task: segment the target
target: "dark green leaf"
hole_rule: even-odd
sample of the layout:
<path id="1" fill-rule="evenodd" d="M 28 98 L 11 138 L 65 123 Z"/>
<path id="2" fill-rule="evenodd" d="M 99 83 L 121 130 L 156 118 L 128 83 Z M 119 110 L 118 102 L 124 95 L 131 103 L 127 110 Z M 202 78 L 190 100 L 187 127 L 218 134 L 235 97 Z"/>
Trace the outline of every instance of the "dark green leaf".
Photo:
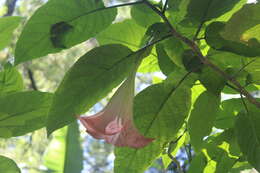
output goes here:
<path id="1" fill-rule="evenodd" d="M 193 158 L 190 166 L 188 170 L 188 173 L 194 173 L 203 172 L 203 171 L 207 164 L 207 158 L 203 155 L 205 154 L 201 153 L 199 154 Z"/>
<path id="2" fill-rule="evenodd" d="M 191 112 L 191 114 L 188 123 L 188 128 L 190 135 L 192 144 L 198 152 L 200 150 L 203 144 L 203 138 L 211 133 L 214 121 L 216 117 L 220 101 L 220 97 L 215 95 L 208 91 L 204 91 L 197 99 Z"/>
<path id="3" fill-rule="evenodd" d="M 12 160 L 4 156 L 0 156 L 0 172 L 5 173 L 19 173 L 21 172 L 19 168 L 16 163 Z"/>
<path id="4" fill-rule="evenodd" d="M 201 72 L 202 64 L 203 66 L 202 62 L 201 62 L 199 57 L 194 54 L 192 50 L 185 50 L 182 55 L 182 62 L 184 66 L 187 71 L 198 72 L 198 73 Z"/>
<path id="5" fill-rule="evenodd" d="M 7 17 L 4 17 L 0 18 L 0 50 L 4 48 L 11 42 L 12 36 L 14 31 L 20 23 L 22 18 L 23 17 L 15 16 L 11 16 Z"/>
<path id="6" fill-rule="evenodd" d="M 47 129 L 49 134 L 55 130 L 64 126 L 75 120 L 76 116 L 87 111 L 91 107 L 98 101 L 106 95 L 124 79 L 129 73 L 133 67 L 136 57 L 131 50 L 124 46 L 116 44 L 111 45 L 107 45 L 95 48 L 90 51 L 80 58 L 74 65 L 66 74 L 63 80 L 55 93 L 53 104 L 51 108 L 48 116 Z"/>
<path id="7" fill-rule="evenodd" d="M 172 71 L 174 71 L 175 67 L 176 69 L 177 67 L 169 57 L 164 49 L 164 48 L 163 44 L 157 44 L 156 46 L 156 50 L 158 58 L 158 63 L 161 70 L 165 75 L 169 75 Z"/>
<path id="8" fill-rule="evenodd" d="M 80 136 L 77 122 L 74 122 L 54 133 L 54 136 L 49 145 L 47 149 L 47 151 L 44 157 L 44 163 L 47 168 L 52 171 L 66 173 L 81 173 L 81 172 L 83 168 L 83 151 L 81 147 Z"/>
<path id="9" fill-rule="evenodd" d="M 20 136 L 38 129 L 44 127 L 46 123 L 47 114 L 51 105 L 52 99 L 52 94 L 35 91 L 29 91 L 25 92 L 19 92 L 0 97 L 0 132 L 1 130 L 0 137 L 8 138 L 15 136 Z"/>
<path id="10" fill-rule="evenodd" d="M 242 152 L 247 158 L 248 162 L 253 166 L 259 171 L 260 171 L 260 135 L 259 122 L 260 124 L 259 111 L 258 113 L 254 112 L 244 113 L 245 112 L 240 112 L 236 119 L 235 128 L 237 136 L 238 143 Z"/>
<path id="11" fill-rule="evenodd" d="M 21 75 L 16 68 L 11 66 L 10 64 L 6 64 L 4 70 L 2 71 L 0 71 L 0 96 L 3 95 L 8 94 L 19 91 L 23 90 L 24 86 L 23 85 L 23 80 Z"/>
<path id="12" fill-rule="evenodd" d="M 137 24 L 146 28 L 147 27 L 157 22 L 160 22 L 160 16 L 157 15 L 154 11 L 144 4 L 140 4 L 138 5 L 132 6 L 131 10 L 131 14 L 132 18 L 136 21 Z"/>
<path id="13" fill-rule="evenodd" d="M 215 0 L 191 0 L 188 7 L 188 12 L 186 16 L 186 18 L 194 24 L 199 24 L 199 23 L 207 21 L 220 16 L 231 10 L 240 0 L 227 0 L 223 1 Z"/>
<path id="14" fill-rule="evenodd" d="M 177 66 L 182 67 L 183 67 L 182 59 L 182 55 L 184 51 L 185 47 L 180 40 L 179 40 L 175 38 L 171 37 L 171 38 L 166 40 L 163 44 L 164 44 L 164 47 L 166 52 L 170 58 Z"/>
<path id="15" fill-rule="evenodd" d="M 199 79 L 202 84 L 203 84 L 206 89 L 216 95 L 220 95 L 219 94 L 222 90 L 224 87 L 226 83 L 226 79 L 221 75 L 215 71 L 211 68 L 207 67 L 203 67 L 202 70 L 202 71 L 199 76 Z"/>
<path id="16" fill-rule="evenodd" d="M 242 55 L 247 56 L 254 57 L 260 55 L 260 35 L 255 33 L 259 30 L 260 18 L 260 12 L 259 14 L 260 5 L 259 3 L 255 4 L 246 4 L 243 8 L 233 15 L 231 19 L 227 23 L 215 22 L 209 25 L 206 30 L 206 40 L 209 45 L 215 49 L 220 50 L 228 51 Z"/>
<path id="17" fill-rule="evenodd" d="M 82 0 L 75 1 L 73 0 L 69 0 L 65 1 L 61 0 L 49 0 L 46 4 L 39 8 L 29 20 L 24 28 L 20 37 L 17 43 L 15 53 L 15 62 L 16 64 L 46 55 L 50 53 L 55 53 L 60 51 L 64 48 L 69 48 L 90 38 L 97 35 L 101 31 L 110 25 L 114 19 L 116 15 L 116 9 L 114 8 L 103 10 L 96 10 L 104 8 L 103 1 L 89 0 L 88 1 Z"/>

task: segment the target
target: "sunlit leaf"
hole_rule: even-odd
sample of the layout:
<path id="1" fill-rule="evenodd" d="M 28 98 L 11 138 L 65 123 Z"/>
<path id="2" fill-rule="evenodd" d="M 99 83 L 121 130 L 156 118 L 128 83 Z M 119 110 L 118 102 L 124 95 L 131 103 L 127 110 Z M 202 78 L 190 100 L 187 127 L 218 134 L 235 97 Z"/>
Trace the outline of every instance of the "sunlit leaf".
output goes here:
<path id="1" fill-rule="evenodd" d="M 0 18 L 0 50 L 6 47 L 11 41 L 13 34 L 14 30 L 17 28 L 20 23 L 22 19 L 22 17 L 18 16 L 7 16 L 9 17 L 4 17 Z"/>
<path id="2" fill-rule="evenodd" d="M 44 163 L 46 167 L 54 173 L 81 173 L 81 172 L 83 168 L 83 151 L 81 147 L 79 131 L 77 122 L 74 122 L 69 125 L 61 129 L 60 129 L 53 134 L 53 138 L 50 143 L 44 156 Z"/>
<path id="3" fill-rule="evenodd" d="M 71 0 L 64 1 L 62 0 L 49 0 L 46 4 L 39 8 L 29 20 L 25 26 L 20 37 L 16 46 L 15 55 L 15 62 L 16 64 L 46 55 L 50 53 L 58 52 L 65 48 L 69 48 L 90 38 L 96 35 L 101 31 L 108 27 L 112 22 L 116 15 L 116 9 L 112 8 L 104 10 L 96 10 L 104 8 L 103 1 L 89 0 L 88 1 L 82 0 L 77 1 Z"/>
<path id="4" fill-rule="evenodd" d="M 7 173 L 19 173 L 21 172 L 19 168 L 14 161 L 4 156 L 0 156 L 0 172 Z"/>
<path id="5" fill-rule="evenodd" d="M 41 92 L 35 91 L 29 91 L 25 92 L 19 92 L 0 97 L 0 137 L 7 138 L 15 136 L 20 136 L 38 129 L 44 127 L 46 124 L 46 120 L 49 109 L 51 105 L 52 99 L 52 94 L 48 93 Z"/>

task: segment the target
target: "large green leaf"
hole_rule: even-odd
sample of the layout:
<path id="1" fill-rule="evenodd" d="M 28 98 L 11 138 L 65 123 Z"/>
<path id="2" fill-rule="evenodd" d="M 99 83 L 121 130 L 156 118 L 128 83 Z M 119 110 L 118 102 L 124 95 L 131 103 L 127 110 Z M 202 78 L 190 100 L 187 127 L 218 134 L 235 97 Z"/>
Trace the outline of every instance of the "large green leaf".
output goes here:
<path id="1" fill-rule="evenodd" d="M 260 33 L 258 32 L 260 28 L 260 3 L 256 3 L 258 4 L 247 4 L 241 9 L 236 13 L 235 13 L 232 17 L 226 24 L 221 34 L 222 37 L 228 40 L 239 42 L 242 42 L 252 47 L 257 46 L 259 50 Z"/>
<path id="2" fill-rule="evenodd" d="M 19 173 L 21 172 L 19 168 L 14 161 L 4 156 L 0 156 L 0 172 L 7 173 Z"/>
<path id="3" fill-rule="evenodd" d="M 203 153 L 199 153 L 199 154 L 195 156 L 192 160 L 192 161 L 188 170 L 188 173 L 196 173 L 201 172 L 203 173 L 203 171 L 207 164 L 207 159 L 204 155 Z"/>
<path id="4" fill-rule="evenodd" d="M 99 100 L 106 95 L 124 79 L 129 73 L 133 67 L 136 59 L 136 56 L 131 50 L 124 46 L 116 44 L 111 45 L 107 45 L 95 48 L 90 51 L 80 58 L 66 74 L 63 80 L 58 88 L 55 93 L 53 103 L 48 116 L 47 129 L 49 134 L 55 130 L 64 126 L 75 120 L 76 116 L 86 111 L 95 104 Z"/>
<path id="5" fill-rule="evenodd" d="M 74 122 L 69 125 L 61 129 L 60 129 L 53 134 L 53 138 L 50 143 L 44 156 L 44 164 L 48 169 L 54 173 L 81 173 L 81 172 L 83 168 L 83 151 L 81 146 L 79 129 L 78 126 L 77 122 Z"/>
<path id="6" fill-rule="evenodd" d="M 14 30 L 15 30 L 21 21 L 22 17 L 16 16 L 7 16 L 9 17 L 4 17 L 0 18 L 0 50 L 6 47 L 11 41 Z"/>
<path id="7" fill-rule="evenodd" d="M 26 92 L 19 92 L 12 94 L 0 97 L 0 137 L 8 138 L 8 137 L 24 135 L 25 134 L 43 127 L 46 125 L 46 120 L 48 111 L 51 105 L 52 99 L 52 94 L 35 91 L 28 91 Z"/>
<path id="8" fill-rule="evenodd" d="M 114 19 L 116 15 L 116 9 L 112 8 L 104 10 L 97 10 L 105 7 L 104 6 L 102 1 L 90 0 L 87 1 L 83 0 L 65 0 L 67 1 L 59 0 L 49 0 L 46 4 L 39 8 L 29 20 L 24 28 L 20 37 L 17 43 L 15 53 L 15 62 L 16 64 L 52 53 L 58 52 L 65 48 L 69 48 L 90 38 L 96 35 L 110 25 Z"/>
<path id="9" fill-rule="evenodd" d="M 142 27 L 137 24 L 136 23 L 135 21 L 131 19 L 128 19 L 121 22 L 112 24 L 106 29 L 96 36 L 98 41 L 101 45 L 110 44 L 121 44 L 126 46 L 133 50 L 136 50 L 141 47 L 141 41 L 146 32 L 145 28 Z"/>
<path id="10" fill-rule="evenodd" d="M 135 123 L 140 132 L 149 137 L 156 138 L 160 138 L 166 141 L 169 141 L 176 136 L 177 133 L 182 126 L 184 121 L 188 114 L 191 106 L 191 94 L 190 87 L 191 79 L 187 79 L 183 82 L 179 83 L 185 75 L 185 72 L 173 72 L 168 78 L 165 82 L 148 87 L 136 96 L 134 104 L 134 117 Z"/>
<path id="11" fill-rule="evenodd" d="M 219 22 L 213 23 L 207 28 L 206 35 L 206 39 L 209 45 L 218 50 L 230 51 L 241 55 L 253 57 L 260 56 L 260 34 L 258 34 L 260 27 L 260 3 L 255 4 L 247 4 L 232 16 L 228 22 L 224 23 Z"/>
<path id="12" fill-rule="evenodd" d="M 157 22 L 160 22 L 160 16 L 159 16 L 150 8 L 146 5 L 144 4 L 140 4 L 138 5 L 132 6 L 131 11 L 131 15 L 134 20 L 135 20 L 138 25 L 145 27 L 147 27 Z"/>
<path id="13" fill-rule="evenodd" d="M 156 50 L 158 58 L 158 63 L 161 70 L 165 75 L 168 75 L 177 68 L 177 67 L 170 58 L 167 54 L 165 50 L 164 51 L 164 47 L 163 44 L 157 44 L 156 46 Z"/>
<path id="14" fill-rule="evenodd" d="M 202 146 L 203 142 L 203 138 L 211 133 L 214 121 L 216 117 L 220 101 L 220 97 L 215 95 L 208 91 L 204 91 L 197 99 L 195 103 L 188 122 L 188 128 L 191 140 L 192 145 L 194 146 L 196 150 L 200 150 Z M 205 108 L 205 105 L 207 105 L 207 108 Z"/>
<path id="15" fill-rule="evenodd" d="M 198 24 L 218 17 L 231 10 L 240 0 L 227 0 L 223 1 L 215 0 L 191 0 L 188 7 L 188 12 L 186 16 L 187 19 L 194 24 Z"/>
<path id="16" fill-rule="evenodd" d="M 20 91 L 24 88 L 23 84 L 23 80 L 21 75 L 16 68 L 11 66 L 10 64 L 6 64 L 4 70 L 2 71 L 0 71 L 0 96 L 5 94 L 9 94 L 15 92 Z"/>
<path id="17" fill-rule="evenodd" d="M 259 112 L 251 112 L 251 109 L 249 113 L 240 112 L 237 117 L 235 125 L 235 128 L 237 136 L 238 143 L 242 152 L 246 157 L 249 163 L 253 166 L 259 171 L 260 171 L 260 135 L 259 122 L 260 124 Z"/>
<path id="18" fill-rule="evenodd" d="M 115 151 L 115 157 L 116 155 L 114 170 L 115 173 L 142 173 L 152 164 L 155 159 L 159 157 L 160 154 L 163 150 L 163 142 L 159 140 L 155 140 L 157 141 L 154 141 L 149 145 L 145 147 L 140 149 L 122 148 L 116 148 Z"/>

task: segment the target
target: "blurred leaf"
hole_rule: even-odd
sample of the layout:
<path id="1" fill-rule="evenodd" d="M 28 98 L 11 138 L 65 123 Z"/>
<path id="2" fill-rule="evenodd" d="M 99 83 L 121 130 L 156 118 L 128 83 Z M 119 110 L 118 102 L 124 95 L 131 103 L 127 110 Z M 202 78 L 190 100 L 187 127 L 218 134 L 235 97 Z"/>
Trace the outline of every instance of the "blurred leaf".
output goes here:
<path id="1" fill-rule="evenodd" d="M 83 168 L 83 151 L 81 147 L 80 136 L 79 130 L 77 122 L 73 122 L 67 126 L 60 129 L 53 134 L 53 138 L 50 143 L 44 156 L 44 165 L 50 170 L 54 173 L 81 173 L 81 172 Z"/>
<path id="2" fill-rule="evenodd" d="M 182 55 L 182 63 L 187 71 L 191 71 L 196 73 L 200 73 L 202 68 L 203 63 L 201 62 L 199 57 L 194 54 L 192 50 L 185 50 Z"/>
<path id="3" fill-rule="evenodd" d="M 4 156 L 0 156 L 0 172 L 5 173 L 19 173 L 21 172 L 19 168 L 16 163 L 12 160 Z"/>
<path id="4" fill-rule="evenodd" d="M 69 0 L 65 1 L 61 0 L 49 0 L 46 4 L 39 8 L 29 20 L 25 26 L 19 39 L 16 46 L 15 55 L 15 63 L 18 64 L 22 62 L 30 60 L 44 56 L 50 53 L 55 53 L 60 51 L 65 48 L 69 48 L 90 38 L 97 35 L 101 31 L 108 27 L 114 19 L 117 13 L 115 8 L 104 10 L 96 10 L 104 8 L 103 1 L 89 0 L 88 1 L 82 0 L 75 1 L 73 0 Z"/>
<path id="5" fill-rule="evenodd" d="M 3 71 L 0 71 L 0 96 L 23 90 L 24 86 L 23 85 L 23 79 L 21 75 L 15 67 L 11 67 L 13 66 L 10 64 L 6 64 Z"/>
<path id="6" fill-rule="evenodd" d="M 260 135 L 259 122 L 260 124 L 259 111 L 258 113 L 254 112 L 244 113 L 245 112 L 240 112 L 237 117 L 235 124 L 235 128 L 237 137 L 238 143 L 242 152 L 246 157 L 248 161 L 256 170 L 260 171 Z"/>
<path id="7" fill-rule="evenodd" d="M 223 1 L 215 0 L 201 0 L 197 1 L 191 0 L 188 7 L 188 12 L 186 16 L 186 21 L 187 19 L 190 21 L 194 24 L 199 24 L 199 23 L 207 21 L 220 16 L 231 10 L 240 0 L 227 0 Z"/>
<path id="8" fill-rule="evenodd" d="M 157 44 L 156 46 L 156 50 L 158 58 L 158 63 L 161 70 L 165 75 L 169 75 L 176 67 L 177 69 L 177 67 L 171 60 L 164 49 L 164 48 L 163 44 Z"/>
<path id="9" fill-rule="evenodd" d="M 220 97 L 215 95 L 208 91 L 204 91 L 197 99 L 191 112 L 188 123 L 188 127 L 192 145 L 194 146 L 195 150 L 199 151 L 202 147 L 203 143 L 203 138 L 211 133 L 214 121 L 216 117 L 220 101 Z M 205 105 L 207 105 L 207 107 L 205 110 Z"/>
<path id="10" fill-rule="evenodd" d="M 72 67 L 66 74 L 63 80 L 55 93 L 53 103 L 48 116 L 47 127 L 48 134 L 52 133 L 53 131 L 66 125 L 75 120 L 76 116 L 86 111 L 102 98 L 108 94 L 113 88 L 120 84 L 121 81 L 126 77 L 133 67 L 137 56 L 131 50 L 124 46 L 117 44 L 112 44 L 95 48 L 90 51 L 81 57 Z"/>
<path id="11" fill-rule="evenodd" d="M 6 47 L 11 42 L 14 30 L 17 28 L 20 23 L 22 19 L 22 17 L 18 16 L 7 16 L 9 17 L 4 17 L 0 18 L 0 50 Z"/>
<path id="12" fill-rule="evenodd" d="M 220 50 L 228 51 L 242 55 L 251 57 L 255 57 L 260 55 L 260 36 L 258 33 L 260 25 L 260 3 L 255 4 L 247 4 L 241 9 L 233 15 L 229 21 L 225 23 L 217 22 L 212 23 L 206 30 L 206 39 L 208 44 L 215 49 Z"/>
<path id="13" fill-rule="evenodd" d="M 131 10 L 131 14 L 132 18 L 136 21 L 137 24 L 146 28 L 147 27 L 157 22 L 160 22 L 160 16 L 157 15 L 154 11 L 144 4 L 136 5 L 132 6 Z"/>
<path id="14" fill-rule="evenodd" d="M 48 93 L 41 92 L 35 91 L 28 91 L 26 92 L 19 92 L 0 97 L 0 131 L 1 129 L 0 137 L 7 138 L 15 136 L 20 136 L 38 129 L 44 127 L 46 123 L 47 114 L 51 105 L 52 99 L 52 94 Z"/>
<path id="15" fill-rule="evenodd" d="M 203 171 L 207 164 L 207 158 L 203 155 L 205 154 L 201 153 L 197 155 L 192 159 L 192 161 L 188 170 L 188 173 L 196 173 L 200 172 L 203 173 Z"/>

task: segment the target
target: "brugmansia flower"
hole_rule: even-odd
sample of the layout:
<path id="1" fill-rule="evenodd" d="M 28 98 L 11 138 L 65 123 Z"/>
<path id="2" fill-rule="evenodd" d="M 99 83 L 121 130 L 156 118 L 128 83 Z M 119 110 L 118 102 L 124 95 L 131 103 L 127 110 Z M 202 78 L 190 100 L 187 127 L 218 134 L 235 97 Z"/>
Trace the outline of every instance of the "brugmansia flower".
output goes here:
<path id="1" fill-rule="evenodd" d="M 103 110 L 96 114 L 91 116 L 83 117 L 79 117 L 82 124 L 86 127 L 86 131 L 92 136 L 97 139 L 103 139 L 107 142 L 115 145 L 116 146 L 121 147 L 126 146 L 134 148 L 140 148 L 145 146 L 154 140 L 153 139 L 144 137 L 143 135 L 139 133 L 133 122 L 133 103 L 135 84 L 134 85 L 135 79 L 135 72 L 129 76 L 121 85 L 112 97 L 107 106 Z"/>

